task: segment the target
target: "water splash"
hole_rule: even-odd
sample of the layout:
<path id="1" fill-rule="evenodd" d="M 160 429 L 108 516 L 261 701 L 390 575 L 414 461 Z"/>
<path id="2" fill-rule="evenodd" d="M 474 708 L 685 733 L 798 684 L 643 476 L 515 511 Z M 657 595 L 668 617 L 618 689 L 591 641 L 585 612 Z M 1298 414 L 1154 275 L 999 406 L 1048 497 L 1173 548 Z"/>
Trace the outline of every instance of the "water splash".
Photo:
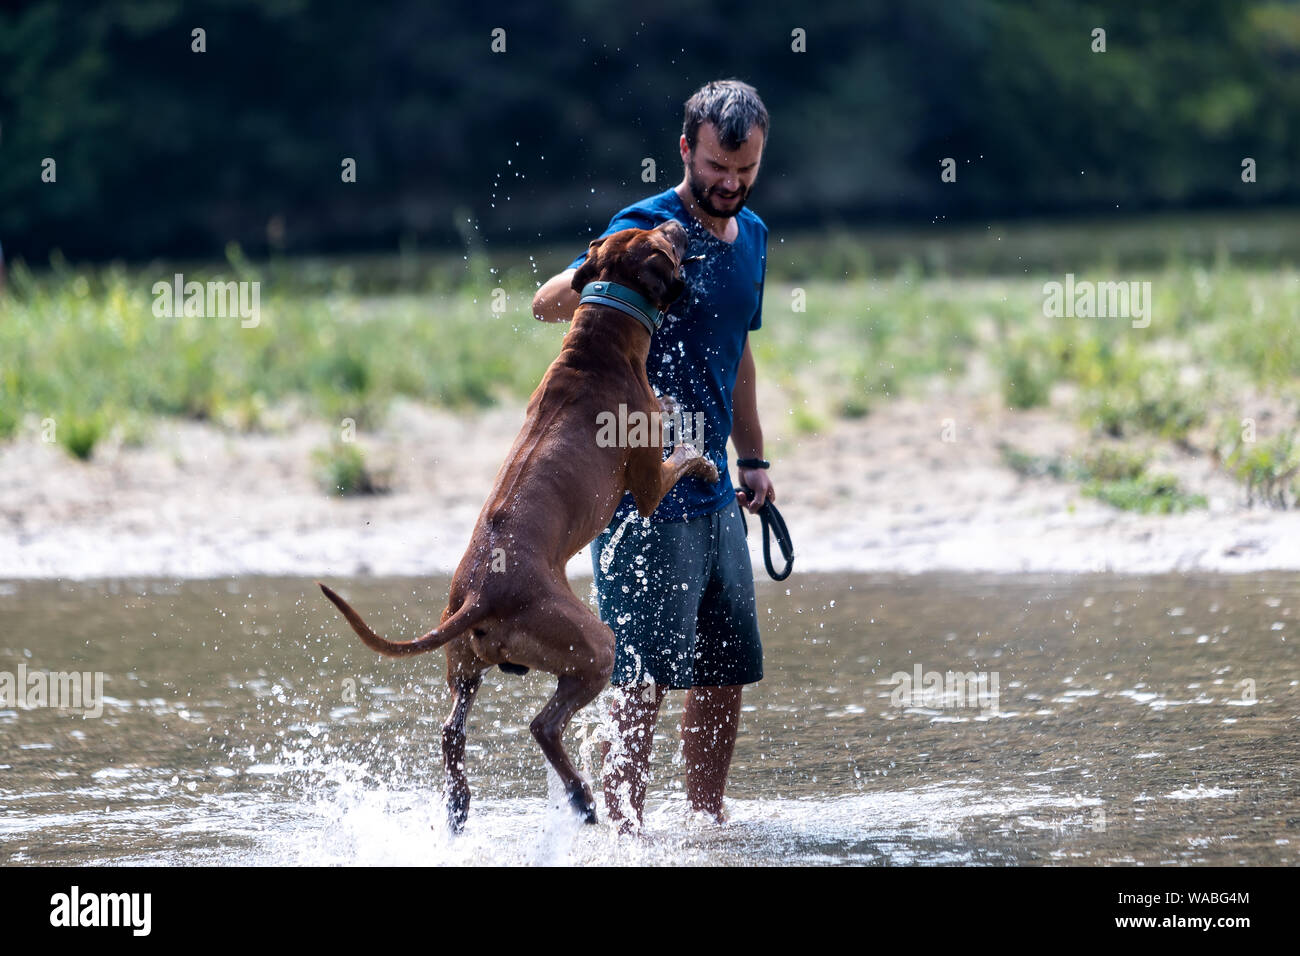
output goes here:
<path id="1" fill-rule="evenodd" d="M 634 520 L 639 518 L 642 522 L 642 527 L 648 529 L 650 524 L 650 518 L 641 518 L 638 512 L 632 511 L 625 517 L 602 550 L 599 562 L 602 574 L 608 574 L 613 561 L 614 553 L 628 525 Z"/>

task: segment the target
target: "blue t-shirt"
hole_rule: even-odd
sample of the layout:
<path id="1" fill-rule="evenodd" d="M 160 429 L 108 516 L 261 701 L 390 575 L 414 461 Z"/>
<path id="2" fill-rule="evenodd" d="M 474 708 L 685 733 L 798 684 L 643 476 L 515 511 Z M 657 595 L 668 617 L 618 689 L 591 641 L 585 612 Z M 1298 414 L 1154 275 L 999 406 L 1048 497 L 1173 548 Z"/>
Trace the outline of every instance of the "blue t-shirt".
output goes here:
<path id="1" fill-rule="evenodd" d="M 686 426 L 703 421 L 703 443 L 696 438 L 692 443 L 716 464 L 721 478 L 717 484 L 685 475 L 664 498 L 652 516 L 654 521 L 681 521 L 716 512 L 736 498 L 727 466 L 726 448 L 733 424 L 732 395 L 747 334 L 760 327 L 768 229 L 761 219 L 746 207 L 737 215 L 738 235 L 731 244 L 714 237 L 687 210 L 673 188 L 618 211 L 602 236 L 628 228 L 651 228 L 675 217 L 686 229 L 689 240 L 686 257 L 704 254 L 704 260 L 684 265 L 681 273 L 689 288 L 670 309 L 661 328 L 652 337 L 647 362 L 648 380 L 657 393 L 677 398 Z M 620 520 L 636 509 L 631 493 L 626 493 L 614 517 Z M 578 268 L 586 259 L 585 251 L 569 267 Z"/>

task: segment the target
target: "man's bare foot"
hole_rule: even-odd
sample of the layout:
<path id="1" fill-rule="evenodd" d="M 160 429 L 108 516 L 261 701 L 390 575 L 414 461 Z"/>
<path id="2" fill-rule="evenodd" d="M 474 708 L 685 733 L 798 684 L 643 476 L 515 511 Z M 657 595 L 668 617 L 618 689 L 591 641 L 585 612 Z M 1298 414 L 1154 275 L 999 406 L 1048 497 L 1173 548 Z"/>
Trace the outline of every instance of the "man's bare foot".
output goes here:
<path id="1" fill-rule="evenodd" d="M 692 821 L 701 825 L 712 825 L 723 826 L 729 822 L 729 815 L 724 806 L 716 810 L 691 806 L 690 815 Z"/>

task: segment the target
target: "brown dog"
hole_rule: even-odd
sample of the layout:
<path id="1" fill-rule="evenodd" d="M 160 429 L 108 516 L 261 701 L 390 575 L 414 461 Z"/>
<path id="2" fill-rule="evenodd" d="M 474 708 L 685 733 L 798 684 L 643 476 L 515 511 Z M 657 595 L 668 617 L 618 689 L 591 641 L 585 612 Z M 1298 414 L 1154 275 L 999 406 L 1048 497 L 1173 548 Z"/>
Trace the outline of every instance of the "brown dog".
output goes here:
<path id="1" fill-rule="evenodd" d="M 579 305 L 559 353 L 530 399 L 524 425 L 499 472 L 451 583 L 449 599 L 437 629 L 409 643 L 391 642 L 373 632 L 339 595 L 320 585 L 367 646 L 385 655 L 400 656 L 446 647 L 447 679 L 455 701 L 442 733 L 450 825 L 459 831 L 467 816 L 470 793 L 464 766 L 466 719 L 485 670 L 494 664 L 518 674 L 532 667 L 558 676 L 557 690 L 529 728 L 565 787 L 571 804 L 588 823 L 597 821 L 594 798 L 562 746 L 562 734 L 573 715 L 599 695 L 613 673 L 614 633 L 570 590 L 565 573 L 566 562 L 607 527 L 624 492 L 631 491 L 640 515 L 648 517 L 684 473 L 718 481 L 716 466 L 690 445 L 679 444 L 665 462 L 661 435 L 654 427 L 641 447 L 620 447 L 598 438 L 598 423 L 607 414 L 642 412 L 652 423 L 662 408 L 645 374 L 651 331 L 634 315 L 602 301 Z M 683 292 L 680 268 L 687 241 L 684 227 L 672 220 L 652 230 L 627 229 L 590 243 L 588 258 L 572 280 L 576 292 L 594 280 L 616 283 L 641 295 L 662 312 Z"/>

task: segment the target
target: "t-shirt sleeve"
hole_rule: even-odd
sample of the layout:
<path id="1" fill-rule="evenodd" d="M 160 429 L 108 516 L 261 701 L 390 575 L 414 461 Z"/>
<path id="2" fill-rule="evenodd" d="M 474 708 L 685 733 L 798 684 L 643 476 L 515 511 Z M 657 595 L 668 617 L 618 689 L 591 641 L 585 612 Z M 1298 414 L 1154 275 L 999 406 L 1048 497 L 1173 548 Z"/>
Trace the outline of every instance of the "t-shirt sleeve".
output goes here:
<path id="1" fill-rule="evenodd" d="M 660 224 L 651 215 L 643 210 L 630 207 L 622 210 L 612 218 L 607 228 L 596 238 L 600 238 L 628 228 L 637 228 L 641 229 L 652 228 Z M 576 269 L 581 266 L 587 257 L 586 249 L 565 268 Z"/>

